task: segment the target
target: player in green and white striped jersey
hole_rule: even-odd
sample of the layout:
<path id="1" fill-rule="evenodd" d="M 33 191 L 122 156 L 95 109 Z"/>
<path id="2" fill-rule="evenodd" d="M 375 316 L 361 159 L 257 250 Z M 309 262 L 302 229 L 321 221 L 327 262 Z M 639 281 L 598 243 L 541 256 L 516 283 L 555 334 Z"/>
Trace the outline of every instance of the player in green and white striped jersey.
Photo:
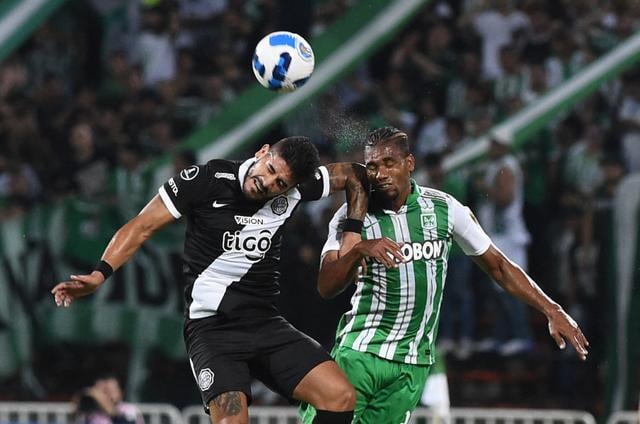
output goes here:
<path id="1" fill-rule="evenodd" d="M 346 373 L 357 392 L 357 404 L 353 423 L 405 423 L 418 402 L 431 366 L 434 362 L 435 342 L 451 244 L 454 240 L 480 267 L 508 292 L 544 313 L 548 317 L 550 334 L 562 349 L 566 345 L 563 337 L 569 339 L 582 359 L 586 359 L 588 342 L 575 322 L 558 304 L 554 302 L 515 264 L 496 248 L 477 222 L 470 210 L 446 193 L 417 185 L 410 177 L 416 162 L 409 150 L 406 133 L 388 127 L 371 132 L 365 146 L 365 164 L 372 191 L 360 238 L 352 232 L 341 233 L 346 217 L 346 205 L 337 211 L 330 224 L 318 281 L 318 290 L 323 297 L 333 297 L 357 279 L 357 286 L 351 301 L 351 310 L 345 313 L 338 326 L 333 356 Z M 303 421 L 310 422 L 314 410 L 307 408 L 303 412 Z"/>

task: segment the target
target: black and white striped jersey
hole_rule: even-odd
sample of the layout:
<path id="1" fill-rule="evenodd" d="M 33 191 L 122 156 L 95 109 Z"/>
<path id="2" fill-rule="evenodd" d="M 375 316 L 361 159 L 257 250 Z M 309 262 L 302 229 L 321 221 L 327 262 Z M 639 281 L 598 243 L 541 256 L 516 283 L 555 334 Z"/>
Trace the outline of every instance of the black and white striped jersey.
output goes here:
<path id="1" fill-rule="evenodd" d="M 159 188 L 159 194 L 166 207 L 176 219 L 185 216 L 187 223 L 184 251 L 184 272 L 186 279 L 185 298 L 187 307 L 186 316 L 193 319 L 215 315 L 258 310 L 275 310 L 275 297 L 279 292 L 279 260 L 283 225 L 301 201 L 318 199 L 329 194 L 329 176 L 326 167 L 320 167 L 313 178 L 272 199 L 265 201 L 255 201 L 246 197 L 242 190 L 245 175 L 256 159 L 252 158 L 244 162 L 213 160 L 204 165 L 194 165 L 183 170 Z"/>

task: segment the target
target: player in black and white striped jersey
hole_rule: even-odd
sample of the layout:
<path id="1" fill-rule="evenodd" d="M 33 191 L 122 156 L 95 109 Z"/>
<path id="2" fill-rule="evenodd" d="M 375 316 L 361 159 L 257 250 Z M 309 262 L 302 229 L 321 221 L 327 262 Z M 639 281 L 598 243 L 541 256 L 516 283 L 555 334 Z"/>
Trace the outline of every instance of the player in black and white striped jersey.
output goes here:
<path id="1" fill-rule="evenodd" d="M 69 306 L 73 299 L 92 293 L 100 287 L 111 273 L 121 267 L 155 231 L 172 221 L 185 216 L 187 223 L 184 251 L 184 271 L 186 282 L 185 341 L 191 366 L 200 389 L 205 407 L 214 423 L 247 423 L 251 378 L 257 378 L 285 397 L 310 403 L 320 410 L 315 423 L 350 423 L 355 402 L 355 392 L 343 373 L 317 342 L 292 327 L 280 314 L 274 303 L 278 292 L 280 249 L 283 225 L 302 201 L 319 199 L 339 190 L 346 190 L 352 234 L 357 237 L 366 211 L 368 194 L 364 169 L 358 164 L 342 163 L 319 166 L 318 152 L 305 137 L 288 137 L 270 146 L 265 144 L 252 158 L 242 162 L 211 160 L 207 164 L 190 166 L 168 180 L 145 208 L 114 235 L 92 274 L 72 276 L 70 281 L 59 283 L 52 291 L 58 306 Z"/>

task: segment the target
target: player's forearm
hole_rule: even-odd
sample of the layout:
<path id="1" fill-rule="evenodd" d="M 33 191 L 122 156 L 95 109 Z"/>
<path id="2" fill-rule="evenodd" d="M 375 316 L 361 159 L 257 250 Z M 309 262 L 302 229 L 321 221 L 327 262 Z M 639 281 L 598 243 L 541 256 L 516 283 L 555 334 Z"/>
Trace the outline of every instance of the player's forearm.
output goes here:
<path id="1" fill-rule="evenodd" d="M 335 297 L 347 288 L 355 279 L 357 275 L 357 268 L 363 256 L 354 249 L 352 249 L 342 256 L 333 260 L 324 260 L 318 277 L 318 283 L 317 285 L 319 294 L 325 299 L 329 299 Z"/>
<path id="2" fill-rule="evenodd" d="M 150 238 L 153 233 L 153 228 L 140 222 L 139 216 L 129 221 L 116 232 L 110 241 L 102 256 L 102 260 L 106 261 L 115 271 L 123 265 L 137 252 L 144 242 Z"/>
<path id="3" fill-rule="evenodd" d="M 330 164 L 326 166 L 328 170 L 330 178 L 330 186 L 331 192 L 345 190 L 347 203 L 347 218 L 361 220 L 363 220 L 367 210 L 369 194 L 367 177 L 365 168 L 361 164 L 353 163 L 343 162 Z"/>
<path id="4" fill-rule="evenodd" d="M 500 264 L 499 268 L 492 276 L 496 282 L 510 294 L 533 307 L 548 316 L 562 307 L 554 301 L 548 296 L 542 290 L 520 267 L 505 258 Z"/>

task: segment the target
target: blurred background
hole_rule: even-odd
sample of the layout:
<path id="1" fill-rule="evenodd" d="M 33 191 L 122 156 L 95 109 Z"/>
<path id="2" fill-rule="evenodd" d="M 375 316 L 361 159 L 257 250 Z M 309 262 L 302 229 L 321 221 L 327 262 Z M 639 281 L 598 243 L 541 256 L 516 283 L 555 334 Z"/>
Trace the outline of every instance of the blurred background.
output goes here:
<path id="1" fill-rule="evenodd" d="M 93 297 L 77 302 L 68 310 L 57 310 L 49 293 L 55 282 L 92 268 L 115 230 L 139 211 L 166 179 L 187 165 L 215 158 L 245 159 L 261 145 L 289 135 L 309 135 L 325 161 L 362 161 L 357 144 L 370 129 L 392 124 L 408 132 L 417 161 L 416 181 L 451 193 L 476 211 L 493 202 L 491 166 L 506 154 L 515 158 L 523 177 L 525 227 L 514 242 L 522 252 L 520 261 L 542 288 L 577 320 L 591 343 L 588 361 L 581 363 L 570 349 L 559 351 L 548 334 L 543 314 L 508 303 L 465 256 L 454 253 L 447 282 L 438 344 L 453 406 L 578 409 L 605 420 L 612 411 L 637 408 L 640 386 L 640 69 L 635 66 L 640 58 L 640 2 L 632 0 L 322 0 L 304 1 L 288 0 L 5 0 L 0 6 L 0 401 L 67 401 L 106 373 L 117 377 L 128 401 L 168 403 L 180 408 L 201 402 L 183 350 L 181 259 L 184 226 L 179 221 L 157 235 Z M 339 316 L 348 308 L 350 292 L 325 302 L 316 294 L 315 279 L 328 222 L 344 196 L 338 196 L 301 207 L 286 230 L 281 271 L 281 310 L 291 322 L 330 349 Z M 280 96 L 258 86 L 249 65 L 257 41 L 273 30 L 295 31 L 309 40 L 316 54 L 316 73 L 304 90 Z M 259 405 L 284 405 L 284 401 L 256 384 L 255 402 Z M 493 220 L 481 223 L 494 238 L 514 236 Z"/>

